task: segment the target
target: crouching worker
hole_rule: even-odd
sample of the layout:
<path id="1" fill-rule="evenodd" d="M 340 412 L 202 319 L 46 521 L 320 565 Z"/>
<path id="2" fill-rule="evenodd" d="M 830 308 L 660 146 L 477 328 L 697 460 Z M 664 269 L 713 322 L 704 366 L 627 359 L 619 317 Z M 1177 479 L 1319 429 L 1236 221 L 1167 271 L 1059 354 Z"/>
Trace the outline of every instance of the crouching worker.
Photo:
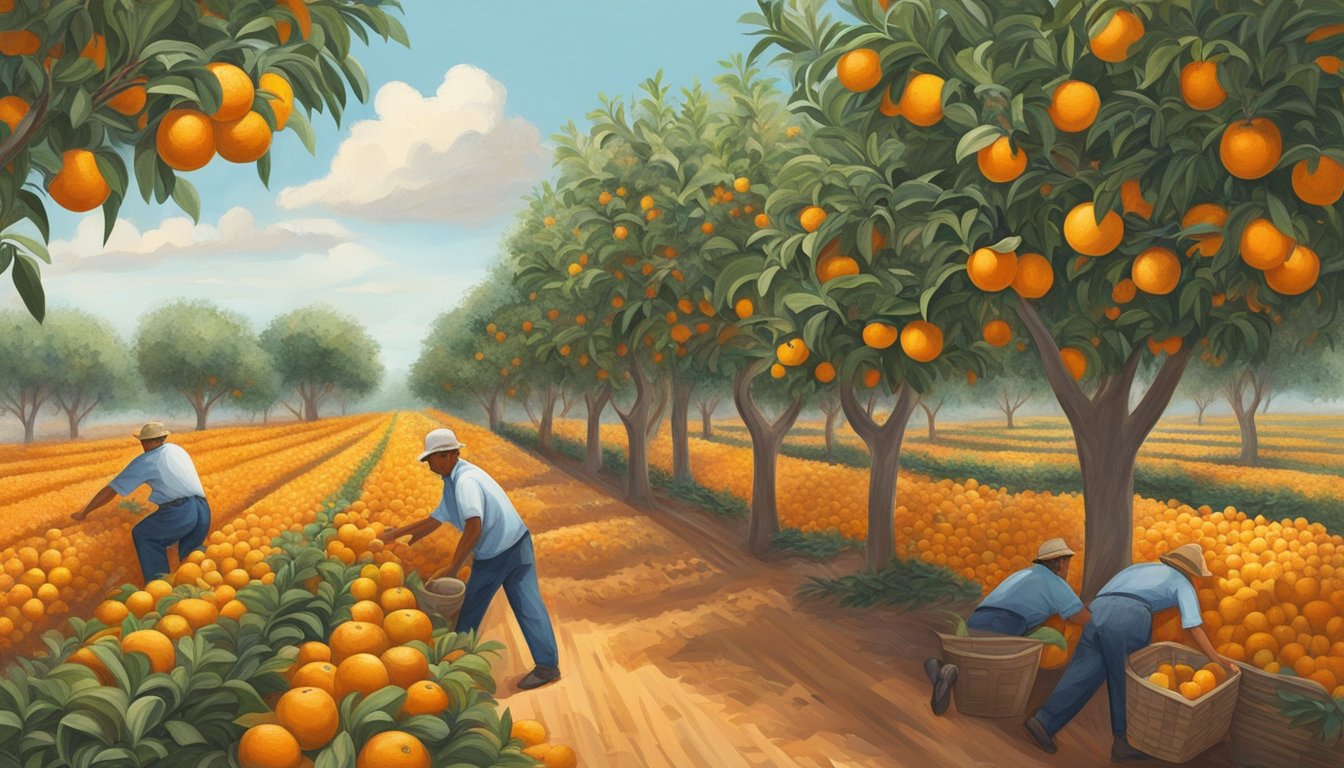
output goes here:
<path id="1" fill-rule="evenodd" d="M 1125 669 L 1129 655 L 1151 644 L 1152 614 L 1176 606 L 1188 638 L 1211 660 L 1234 672 L 1230 661 L 1216 653 L 1203 629 L 1196 588 L 1196 580 L 1213 575 L 1207 569 L 1201 546 L 1193 543 L 1181 546 L 1161 556 L 1158 563 L 1137 563 L 1117 573 L 1099 592 L 1091 603 L 1093 618 L 1086 625 L 1071 662 L 1047 701 L 1024 725 L 1040 749 L 1053 754 L 1057 749 L 1052 737 L 1082 709 L 1104 680 L 1107 685 L 1113 736 L 1112 761 L 1148 759 L 1148 755 L 1132 747 L 1127 740 Z"/>
<path id="2" fill-rule="evenodd" d="M 1012 636 L 1025 636 L 1053 615 L 1078 624 L 1086 624 L 1092 616 L 1066 581 L 1074 553 L 1060 537 L 1041 543 L 1033 565 L 1009 576 L 985 597 L 966 621 L 968 630 Z M 933 685 L 931 708 L 937 716 L 946 711 L 958 673 L 956 665 L 942 664 L 940 659 L 932 658 L 925 661 L 925 670 Z"/>

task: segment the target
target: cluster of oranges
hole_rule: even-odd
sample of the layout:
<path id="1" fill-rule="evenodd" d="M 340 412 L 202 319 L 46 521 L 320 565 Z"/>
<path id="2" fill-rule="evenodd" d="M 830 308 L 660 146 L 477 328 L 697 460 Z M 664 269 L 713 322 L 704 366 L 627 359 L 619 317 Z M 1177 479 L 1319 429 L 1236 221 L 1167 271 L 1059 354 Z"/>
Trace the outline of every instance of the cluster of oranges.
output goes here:
<path id="1" fill-rule="evenodd" d="M 274 95 L 269 101 L 277 129 L 283 129 L 292 111 L 294 94 L 289 82 L 280 74 L 269 72 L 261 74 L 255 84 L 248 73 L 233 63 L 218 61 L 205 65 L 218 81 L 222 91 L 221 105 L 210 115 L 192 107 L 169 110 L 160 121 L 156 130 L 156 151 L 165 164 L 178 171 L 193 171 L 205 166 L 216 154 L 232 163 L 250 163 L 259 160 L 270 149 L 272 130 L 265 118 L 253 109 L 258 87 Z"/>
<path id="2" fill-rule="evenodd" d="M 1227 678 L 1227 671 L 1220 665 L 1210 661 L 1198 670 L 1187 664 L 1160 664 L 1157 671 L 1146 677 L 1147 682 L 1158 688 L 1178 693 L 1187 700 L 1194 701 L 1211 692 Z"/>

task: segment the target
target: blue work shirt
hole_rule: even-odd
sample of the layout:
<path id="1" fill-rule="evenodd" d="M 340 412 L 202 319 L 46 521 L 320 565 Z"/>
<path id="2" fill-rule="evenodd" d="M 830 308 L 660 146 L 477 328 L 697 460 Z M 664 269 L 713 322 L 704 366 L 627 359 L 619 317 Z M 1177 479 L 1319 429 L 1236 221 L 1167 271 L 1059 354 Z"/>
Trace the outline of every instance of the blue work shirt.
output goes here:
<path id="1" fill-rule="evenodd" d="M 1064 619 L 1068 619 L 1083 609 L 1083 604 L 1066 581 L 1043 565 L 1035 564 L 1009 576 L 983 599 L 980 606 L 1009 610 L 1025 618 L 1028 627 L 1036 627 L 1055 614 Z"/>
<path id="2" fill-rule="evenodd" d="M 430 513 L 432 518 L 452 525 L 464 531 L 466 519 L 477 518 L 481 519 L 481 534 L 472 551 L 476 559 L 487 559 L 498 556 L 520 541 L 529 531 L 501 486 L 481 468 L 460 458 L 449 476 L 445 478 L 441 503 Z"/>
<path id="3" fill-rule="evenodd" d="M 1182 628 L 1189 629 L 1203 624 L 1196 590 L 1188 578 L 1180 571 L 1162 562 L 1135 564 L 1119 572 L 1099 591 L 1097 598 L 1112 593 L 1121 593 L 1139 598 L 1145 601 L 1153 613 L 1177 606 L 1180 612 Z"/>
<path id="4" fill-rule="evenodd" d="M 186 497 L 198 496 L 204 498 L 205 493 L 197 471 L 188 453 L 181 447 L 172 443 L 165 444 L 137 456 L 108 484 L 118 495 L 127 496 L 143 484 L 148 484 L 151 489 L 149 502 L 160 505 Z"/>

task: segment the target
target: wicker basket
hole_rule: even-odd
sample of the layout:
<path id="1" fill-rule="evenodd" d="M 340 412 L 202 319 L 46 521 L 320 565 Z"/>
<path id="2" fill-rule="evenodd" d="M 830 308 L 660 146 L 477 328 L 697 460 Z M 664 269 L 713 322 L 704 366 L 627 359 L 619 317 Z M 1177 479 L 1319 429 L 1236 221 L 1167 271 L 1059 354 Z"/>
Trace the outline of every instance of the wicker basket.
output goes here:
<path id="1" fill-rule="evenodd" d="M 465 595 L 465 583 L 455 578 L 447 577 L 433 580 L 415 590 L 418 602 L 443 616 L 450 627 L 454 625 L 462 607 Z"/>
<path id="2" fill-rule="evenodd" d="M 1186 664 L 1197 669 L 1209 661 L 1203 654 L 1185 646 L 1169 642 L 1158 642 L 1131 654 L 1126 665 L 1126 691 L 1127 739 L 1132 746 L 1158 758 L 1177 763 L 1186 762 L 1223 739 L 1228 730 L 1236 704 L 1241 675 L 1239 671 L 1232 674 L 1210 692 L 1192 701 L 1175 692 L 1154 686 L 1146 679 L 1162 664 Z"/>
<path id="3" fill-rule="evenodd" d="M 1242 768 L 1337 768 L 1344 765 L 1344 737 L 1332 745 L 1322 741 L 1311 730 L 1292 727 L 1289 719 L 1280 714 L 1278 693 L 1282 691 L 1325 702 L 1329 701 L 1329 695 L 1318 684 L 1294 677 L 1267 673 L 1252 666 L 1238 663 L 1243 675 L 1230 731 L 1232 753 L 1235 764 Z"/>
<path id="4" fill-rule="evenodd" d="M 954 697 L 958 711 L 963 714 L 987 718 L 1019 717 L 1023 714 L 1035 680 L 1043 647 L 1041 642 L 1018 637 L 996 636 L 960 636 L 940 634 L 944 663 L 958 665 L 958 677 L 954 687 Z"/>

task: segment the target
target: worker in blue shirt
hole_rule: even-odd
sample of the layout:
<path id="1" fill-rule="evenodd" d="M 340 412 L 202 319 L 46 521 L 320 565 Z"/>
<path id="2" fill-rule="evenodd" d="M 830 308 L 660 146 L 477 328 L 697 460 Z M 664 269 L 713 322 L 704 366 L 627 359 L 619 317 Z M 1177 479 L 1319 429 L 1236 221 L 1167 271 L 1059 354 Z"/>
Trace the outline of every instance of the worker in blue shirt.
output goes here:
<path id="1" fill-rule="evenodd" d="M 132 528 L 132 537 L 145 583 L 169 572 L 168 547 L 176 544 L 179 559 L 183 559 L 191 552 L 202 548 L 211 525 L 211 513 L 200 478 L 189 454 L 180 446 L 167 442 L 169 432 L 161 422 L 148 422 L 133 436 L 141 442 L 142 454 L 136 457 L 79 512 L 71 516 L 81 522 L 94 510 L 103 506 L 119 495 L 125 496 L 147 483 L 151 490 L 149 501 L 157 505 L 157 509 Z"/>
<path id="2" fill-rule="evenodd" d="M 1093 618 L 1085 627 L 1070 664 L 1047 701 L 1024 725 L 1039 747 L 1050 754 L 1057 751 L 1053 738 L 1085 705 L 1104 680 L 1107 685 L 1113 734 L 1112 761 L 1147 759 L 1148 755 L 1132 747 L 1126 738 L 1125 667 L 1129 655 L 1151 643 L 1152 614 L 1176 606 L 1188 637 L 1209 659 L 1234 672 L 1234 664 L 1216 652 L 1203 629 L 1195 582 L 1210 575 L 1200 545 L 1190 542 L 1160 556 L 1160 562 L 1135 564 L 1119 572 L 1101 589 L 1091 603 Z"/>
<path id="3" fill-rule="evenodd" d="M 481 468 L 459 458 L 462 444 L 451 429 L 435 429 L 428 433 L 420 460 L 445 479 L 442 501 L 426 519 L 386 532 L 388 542 L 409 534 L 411 545 L 447 521 L 463 533 L 449 564 L 430 578 L 457 574 L 470 553 L 474 559 L 455 631 L 477 630 L 492 599 L 502 585 L 535 662 L 535 668 L 517 684 L 520 689 L 534 689 L 560 679 L 557 646 L 553 628 L 539 590 L 531 534 L 500 485 Z"/>
<path id="4" fill-rule="evenodd" d="M 1085 624 L 1092 616 L 1066 581 L 1074 553 L 1061 538 L 1053 538 L 1041 544 L 1033 565 L 1009 576 L 985 597 L 966 621 L 968 630 L 1014 636 L 1024 636 L 1054 615 L 1078 624 Z M 944 664 L 937 657 L 925 660 L 925 670 L 933 685 L 931 708 L 937 716 L 946 711 L 959 671 L 956 665 Z"/>

